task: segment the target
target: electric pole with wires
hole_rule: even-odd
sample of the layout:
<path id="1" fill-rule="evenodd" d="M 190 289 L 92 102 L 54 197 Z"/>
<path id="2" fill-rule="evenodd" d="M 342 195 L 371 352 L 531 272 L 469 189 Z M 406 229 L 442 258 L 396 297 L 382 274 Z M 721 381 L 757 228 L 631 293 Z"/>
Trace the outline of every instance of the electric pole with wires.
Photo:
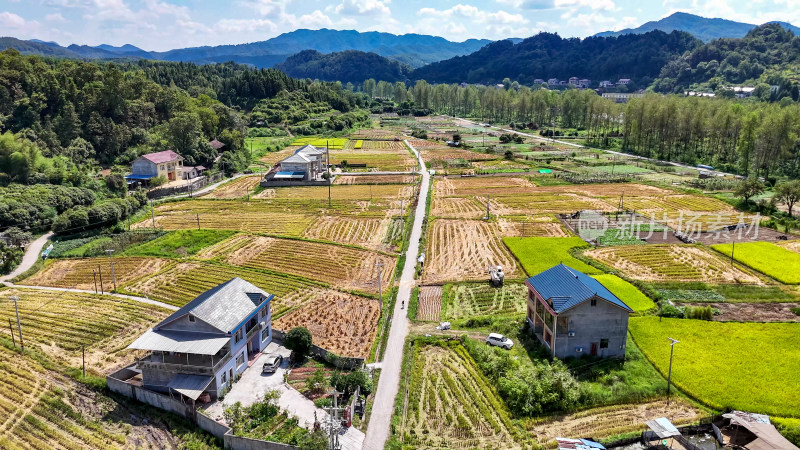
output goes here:
<path id="1" fill-rule="evenodd" d="M 112 249 L 108 249 L 105 251 L 109 254 L 110 260 L 110 264 L 111 268 L 112 278 L 114 289 L 113 293 L 114 291 L 115 293 L 117 288 L 116 286 L 115 273 L 113 259 L 113 254 L 114 250 Z"/>
<path id="2" fill-rule="evenodd" d="M 14 302 L 16 317 L 19 336 L 21 349 L 24 350 L 24 343 L 21 329 L 21 325 L 19 316 L 18 305 L 19 297 L 15 296 L 9 298 L 14 301 Z"/>

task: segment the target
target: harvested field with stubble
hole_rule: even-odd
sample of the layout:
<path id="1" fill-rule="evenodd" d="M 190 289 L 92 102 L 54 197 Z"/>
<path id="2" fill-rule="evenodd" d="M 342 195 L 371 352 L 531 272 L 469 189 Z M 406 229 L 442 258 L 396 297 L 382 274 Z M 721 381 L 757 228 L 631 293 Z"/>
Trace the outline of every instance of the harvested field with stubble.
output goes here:
<path id="1" fill-rule="evenodd" d="M 431 208 L 431 216 L 442 218 L 465 219 L 479 219 L 485 216 L 486 212 L 485 206 L 474 199 L 470 198 L 449 197 L 434 197 Z"/>
<path id="2" fill-rule="evenodd" d="M 487 267 L 501 265 L 504 269 L 507 280 L 520 275 L 514 258 L 497 235 L 495 225 L 481 221 L 436 219 L 429 224 L 426 258 L 423 276 L 424 282 L 431 283 L 466 280 L 483 279 L 487 277 Z"/>
<path id="3" fill-rule="evenodd" d="M 439 321 L 441 313 L 443 286 L 421 286 L 419 288 L 418 307 L 416 320 L 424 321 Z"/>
<path id="4" fill-rule="evenodd" d="M 479 316 L 520 315 L 525 315 L 528 292 L 527 287 L 521 283 L 507 282 L 499 289 L 487 283 L 473 283 L 455 284 L 448 287 L 447 300 L 443 317 L 448 320 L 466 319 Z"/>
<path id="5" fill-rule="evenodd" d="M 304 306 L 281 317 L 273 322 L 274 328 L 285 331 L 300 326 L 306 327 L 312 334 L 314 344 L 340 356 L 367 358 L 371 347 L 376 335 L 378 319 L 380 315 L 379 301 L 344 293 L 332 291 L 323 291 L 317 298 L 307 302 Z"/>
<path id="6" fill-rule="evenodd" d="M 673 397 L 668 407 L 665 399 L 646 403 L 611 406 L 591 409 L 572 414 L 538 419 L 530 419 L 525 425 L 526 430 L 536 435 L 541 443 L 554 442 L 556 437 L 573 436 L 591 436 L 598 439 L 602 439 L 626 433 L 643 431 L 647 429 L 645 421 L 663 417 L 669 417 L 672 423 L 679 426 L 689 424 L 707 416 L 702 410 L 693 406 L 680 397 Z"/>
<path id="7" fill-rule="evenodd" d="M 560 222 L 551 220 L 546 217 L 528 219 L 526 216 L 517 220 L 502 218 L 498 219 L 498 224 L 501 236 L 506 237 L 569 237 L 571 235 Z"/>
<path id="8" fill-rule="evenodd" d="M 415 175 L 340 175 L 335 178 L 334 185 L 367 185 L 390 184 L 411 184 L 415 182 Z"/>
<path id="9" fill-rule="evenodd" d="M 481 449 L 517 449 L 528 448 L 537 442 L 535 437 L 521 430 L 512 420 L 510 414 L 489 380 L 480 371 L 471 357 L 460 343 L 454 342 L 437 345 L 420 344 L 413 347 L 413 366 L 411 370 L 407 401 L 407 413 L 399 418 L 399 434 L 404 437 L 404 444 L 419 449 L 460 448 Z"/>
<path id="10" fill-rule="evenodd" d="M 43 286 L 89 290 L 94 290 L 95 286 L 92 272 L 102 272 L 103 285 L 104 291 L 111 291 L 113 287 L 110 260 L 104 257 L 96 258 L 49 260 L 43 269 L 32 276 L 17 283 L 21 285 Z M 134 257 L 116 257 L 114 261 L 114 273 L 118 287 L 137 279 L 152 275 L 172 264 L 171 260 L 156 258 Z M 100 290 L 100 277 L 97 276 L 97 289 Z"/>
<path id="11" fill-rule="evenodd" d="M 654 282 L 688 282 L 762 284 L 758 276 L 746 269 L 738 267 L 732 267 L 729 260 L 703 247 L 692 245 L 657 244 L 644 246 L 623 246 L 600 248 L 587 251 L 583 255 L 593 258 L 622 272 L 630 278 Z"/>
<path id="12" fill-rule="evenodd" d="M 305 238 L 362 246 L 370 249 L 387 250 L 383 242 L 392 220 L 385 218 L 356 218 L 329 216 L 322 216 L 315 220 L 301 236 Z"/>
<path id="13" fill-rule="evenodd" d="M 228 182 L 218 187 L 209 193 L 202 196 L 203 198 L 214 199 L 231 199 L 240 198 L 252 193 L 261 180 L 261 175 L 252 175 L 250 176 L 244 176 Z"/>
<path id="14" fill-rule="evenodd" d="M 272 238 L 260 236 L 250 236 L 248 242 L 229 254 L 224 261 L 231 265 L 278 271 L 328 283 L 339 289 L 374 293 L 378 292 L 378 270 L 375 263 L 381 262 L 383 266 L 380 275 L 384 287 L 391 281 L 396 259 L 373 251 L 335 245 L 305 241 Z M 240 240 L 238 236 L 234 239 Z"/>
<path id="15" fill-rule="evenodd" d="M 171 312 L 160 307 L 118 297 L 83 293 L 18 288 L 0 289 L 0 319 L 5 323 L 15 317 L 13 304 L 8 297 L 17 296 L 26 345 L 32 345 L 43 350 L 50 356 L 76 366 L 81 364 L 80 348 L 85 345 L 87 366 L 98 369 L 122 363 L 127 353 L 124 348 L 151 326 L 164 318 Z M 1 332 L 10 339 L 10 330 L 6 329 Z M 69 320 L 62 319 L 69 316 Z"/>
<path id="16" fill-rule="evenodd" d="M 203 292 L 215 286 L 238 276 L 256 285 L 275 296 L 272 306 L 274 315 L 280 314 L 286 310 L 298 306 L 295 301 L 299 298 L 294 295 L 298 292 L 321 286 L 315 282 L 285 275 L 261 272 L 246 268 L 199 262 L 181 262 L 148 278 L 138 280 L 123 287 L 124 291 L 157 299 L 173 305 L 182 306 Z"/>

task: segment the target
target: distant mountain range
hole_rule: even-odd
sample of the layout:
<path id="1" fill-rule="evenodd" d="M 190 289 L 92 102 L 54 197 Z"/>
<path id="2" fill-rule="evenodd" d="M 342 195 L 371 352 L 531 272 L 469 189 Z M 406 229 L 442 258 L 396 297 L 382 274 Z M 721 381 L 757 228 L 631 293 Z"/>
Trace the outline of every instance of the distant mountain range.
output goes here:
<path id="1" fill-rule="evenodd" d="M 263 68 L 271 67 L 284 61 L 290 56 L 305 50 L 315 50 L 322 53 L 328 53 L 352 50 L 371 52 L 414 67 L 420 67 L 430 63 L 474 52 L 492 41 L 484 39 L 472 39 L 462 42 L 452 42 L 440 37 L 415 34 L 397 35 L 379 32 L 359 32 L 351 30 L 332 30 L 326 29 L 314 30 L 300 29 L 263 41 L 245 44 L 197 47 L 171 50 L 164 52 L 149 52 L 129 44 L 119 47 L 107 45 L 92 46 L 80 45 L 61 46 L 56 43 L 37 40 L 26 41 L 8 37 L 0 39 L 0 49 L 12 47 L 25 54 L 35 54 L 71 58 L 105 59 L 138 58 L 191 62 L 202 64 L 233 61 Z"/>
<path id="2" fill-rule="evenodd" d="M 636 28 L 630 28 L 617 31 L 607 31 L 596 34 L 597 37 L 609 37 L 630 34 L 642 34 L 656 29 L 668 33 L 675 30 L 687 32 L 705 42 L 720 38 L 742 38 L 757 25 L 716 18 L 707 18 L 687 13 L 677 12 L 658 21 L 650 21 Z M 800 28 L 785 22 L 769 22 L 779 24 L 796 35 L 800 35 Z"/>

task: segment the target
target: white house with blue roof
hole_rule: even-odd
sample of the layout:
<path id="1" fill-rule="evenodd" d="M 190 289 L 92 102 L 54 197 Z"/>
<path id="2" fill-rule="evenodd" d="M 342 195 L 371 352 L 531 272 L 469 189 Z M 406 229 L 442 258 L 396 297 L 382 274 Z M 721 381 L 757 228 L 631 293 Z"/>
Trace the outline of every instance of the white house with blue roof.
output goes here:
<path id="1" fill-rule="evenodd" d="M 142 384 L 144 388 L 173 395 L 182 395 L 193 401 L 198 399 L 203 393 L 207 393 L 211 400 L 216 399 L 219 391 L 230 386 L 235 377 L 248 369 L 248 362 L 265 349 L 272 339 L 270 302 L 275 297 L 241 278 L 236 277 L 205 292 L 153 327 L 131 344 L 128 348 L 146 352 L 137 359 L 135 369 L 141 373 Z"/>
<path id="2" fill-rule="evenodd" d="M 632 309 L 595 279 L 563 264 L 559 264 L 525 281 L 529 291 L 527 306 L 527 321 L 532 331 L 554 357 L 563 358 L 587 355 L 602 357 L 624 358 L 626 348 L 628 321 Z"/>

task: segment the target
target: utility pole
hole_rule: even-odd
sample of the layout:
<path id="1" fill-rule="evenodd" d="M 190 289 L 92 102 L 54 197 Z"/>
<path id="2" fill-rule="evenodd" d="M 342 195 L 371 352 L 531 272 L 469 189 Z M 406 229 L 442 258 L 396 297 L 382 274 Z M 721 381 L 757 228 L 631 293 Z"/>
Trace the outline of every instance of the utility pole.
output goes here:
<path id="1" fill-rule="evenodd" d="M 102 272 L 100 265 L 98 263 L 98 270 L 100 282 L 101 292 L 101 294 L 104 294 L 104 289 L 103 285 Z"/>
<path id="2" fill-rule="evenodd" d="M 326 162 L 328 178 L 329 183 L 328 188 L 328 205 L 330 209 L 331 207 L 331 186 L 332 184 L 330 168 L 329 149 L 329 144 L 327 140 L 326 141 Z"/>
<path id="3" fill-rule="evenodd" d="M 735 243 L 735 238 L 732 242 L 732 247 L 730 260 L 732 268 L 734 265 L 734 261 Z"/>
<path id="4" fill-rule="evenodd" d="M 339 440 L 339 433 L 341 429 L 341 422 L 340 415 L 344 409 L 338 406 L 338 395 L 341 393 L 334 389 L 333 392 L 334 403 L 332 407 L 324 408 L 328 414 L 328 421 L 327 425 L 328 429 L 328 450 L 337 450 L 342 449 Z"/>
<path id="5" fill-rule="evenodd" d="M 490 199 L 489 195 L 487 195 L 486 208 L 486 215 L 485 220 L 488 221 L 490 220 Z"/>
<path id="6" fill-rule="evenodd" d="M 93 269 L 93 273 L 94 289 L 96 294 L 98 293 L 97 286 L 97 275 L 95 271 Z"/>
<path id="7" fill-rule="evenodd" d="M 116 286 L 115 273 L 113 261 L 113 254 L 114 250 L 112 249 L 108 249 L 105 251 L 109 254 L 111 267 L 112 279 L 114 288 L 114 292 L 116 292 Z"/>
<path id="8" fill-rule="evenodd" d="M 86 375 L 85 370 L 85 345 L 82 345 L 82 365 L 83 377 L 87 376 Z"/>
<path id="9" fill-rule="evenodd" d="M 9 317 L 8 321 L 9 320 L 10 333 L 12 338 L 12 343 L 15 348 L 16 346 L 16 339 L 14 334 L 12 321 Z"/>
<path id="10" fill-rule="evenodd" d="M 18 309 L 18 303 L 19 297 L 15 296 L 14 296 L 10 299 L 14 301 L 16 317 L 18 330 L 20 341 L 21 349 L 24 350 L 24 343 L 22 334 L 20 321 Z"/>
<path id="11" fill-rule="evenodd" d="M 199 213 L 196 213 L 197 229 L 200 230 L 200 226 Z M 248 196 L 248 201 L 249 199 L 249 194 Z"/>
<path id="12" fill-rule="evenodd" d="M 379 291 L 379 310 L 382 311 L 382 270 L 385 264 L 381 261 L 383 260 L 379 260 L 375 263 L 375 267 L 379 268 L 378 269 L 378 273 L 377 276 Z"/>
<path id="13" fill-rule="evenodd" d="M 152 202 L 152 198 L 150 201 L 151 210 L 152 222 L 152 227 L 155 232 L 156 225 L 155 223 L 154 208 Z"/>
<path id="14" fill-rule="evenodd" d="M 667 338 L 671 341 L 670 346 L 671 346 L 670 355 L 670 361 L 668 374 L 667 397 L 667 406 L 669 406 L 671 377 L 674 348 L 675 343 L 676 344 L 680 342 L 672 338 Z"/>

